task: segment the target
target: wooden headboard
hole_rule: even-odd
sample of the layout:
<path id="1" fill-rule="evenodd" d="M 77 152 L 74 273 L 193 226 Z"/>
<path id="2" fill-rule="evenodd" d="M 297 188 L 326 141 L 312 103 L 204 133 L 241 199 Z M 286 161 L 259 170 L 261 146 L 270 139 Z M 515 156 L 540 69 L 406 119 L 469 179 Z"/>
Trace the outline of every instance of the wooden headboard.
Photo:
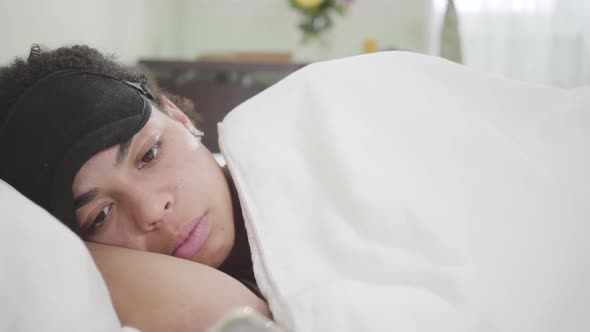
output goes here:
<path id="1" fill-rule="evenodd" d="M 143 69 L 152 74 L 162 89 L 173 94 L 188 98 L 194 103 L 195 107 L 201 118 L 196 125 L 205 132 L 203 143 L 213 153 L 219 152 L 218 142 L 217 125 L 227 113 L 244 101 L 262 91 L 294 71 L 304 66 L 303 64 L 287 63 L 225 62 L 197 61 L 176 61 L 142 60 L 138 63 Z"/>

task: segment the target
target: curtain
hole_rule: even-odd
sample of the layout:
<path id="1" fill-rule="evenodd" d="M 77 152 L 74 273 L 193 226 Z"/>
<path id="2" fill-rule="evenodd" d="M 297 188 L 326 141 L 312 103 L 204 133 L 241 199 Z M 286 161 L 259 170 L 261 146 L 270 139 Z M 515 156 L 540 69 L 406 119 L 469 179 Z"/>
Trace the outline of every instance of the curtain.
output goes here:
<path id="1" fill-rule="evenodd" d="M 586 0 L 455 0 L 459 28 L 462 47 L 463 63 L 470 66 L 511 78 L 564 87 L 572 87 L 590 84 L 590 1 Z M 450 6 L 441 6 L 441 0 L 436 0 L 433 7 L 436 11 L 447 10 Z M 440 50 L 445 49 L 445 39 L 441 36 Z M 441 31 L 448 27 L 442 25 Z"/>

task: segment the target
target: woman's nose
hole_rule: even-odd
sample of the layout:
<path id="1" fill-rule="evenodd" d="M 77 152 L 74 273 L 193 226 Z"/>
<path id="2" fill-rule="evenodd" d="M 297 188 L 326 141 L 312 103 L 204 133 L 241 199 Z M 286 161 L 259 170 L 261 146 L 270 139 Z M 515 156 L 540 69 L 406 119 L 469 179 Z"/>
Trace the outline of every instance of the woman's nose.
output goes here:
<path id="1" fill-rule="evenodd" d="M 173 198 L 169 193 L 161 192 L 141 192 L 136 194 L 134 212 L 134 218 L 138 227 L 143 231 L 147 232 L 152 231 L 160 227 L 161 224 L 165 222 L 173 207 Z"/>

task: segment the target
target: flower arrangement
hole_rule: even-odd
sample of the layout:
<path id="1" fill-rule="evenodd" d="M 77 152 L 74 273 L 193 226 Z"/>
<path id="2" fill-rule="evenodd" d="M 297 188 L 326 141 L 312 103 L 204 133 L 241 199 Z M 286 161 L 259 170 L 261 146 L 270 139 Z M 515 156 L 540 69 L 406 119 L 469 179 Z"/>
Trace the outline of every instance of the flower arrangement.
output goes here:
<path id="1" fill-rule="evenodd" d="M 305 42 L 311 39 L 319 37 L 321 33 L 332 27 L 333 23 L 332 15 L 336 14 L 341 16 L 345 14 L 348 7 L 354 0 L 290 0 L 291 7 L 300 12 L 303 16 L 299 26 L 303 34 L 303 41 Z"/>

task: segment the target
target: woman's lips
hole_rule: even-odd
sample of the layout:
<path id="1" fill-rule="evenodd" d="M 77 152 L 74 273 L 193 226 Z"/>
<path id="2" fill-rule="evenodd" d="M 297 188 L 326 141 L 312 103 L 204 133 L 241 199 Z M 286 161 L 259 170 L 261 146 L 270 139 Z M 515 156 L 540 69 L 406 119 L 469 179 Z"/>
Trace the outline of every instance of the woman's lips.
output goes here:
<path id="1" fill-rule="evenodd" d="M 190 259 L 202 246 L 209 235 L 210 225 L 207 213 L 201 217 L 199 219 L 186 237 L 180 244 L 172 253 L 173 256 L 186 259 Z"/>

